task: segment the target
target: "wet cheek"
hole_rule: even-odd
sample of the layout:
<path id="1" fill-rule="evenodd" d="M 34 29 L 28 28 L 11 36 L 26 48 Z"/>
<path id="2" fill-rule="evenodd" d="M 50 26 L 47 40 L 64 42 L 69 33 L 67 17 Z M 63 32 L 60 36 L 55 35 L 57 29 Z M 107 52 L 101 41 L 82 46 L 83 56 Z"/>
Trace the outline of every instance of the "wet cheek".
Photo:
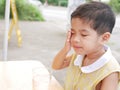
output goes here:
<path id="1" fill-rule="evenodd" d="M 71 44 L 72 46 L 74 42 L 74 38 L 72 36 L 70 41 L 71 43 Z"/>
<path id="2" fill-rule="evenodd" d="M 73 37 L 71 35 L 71 40 L 69 41 L 73 42 Z"/>

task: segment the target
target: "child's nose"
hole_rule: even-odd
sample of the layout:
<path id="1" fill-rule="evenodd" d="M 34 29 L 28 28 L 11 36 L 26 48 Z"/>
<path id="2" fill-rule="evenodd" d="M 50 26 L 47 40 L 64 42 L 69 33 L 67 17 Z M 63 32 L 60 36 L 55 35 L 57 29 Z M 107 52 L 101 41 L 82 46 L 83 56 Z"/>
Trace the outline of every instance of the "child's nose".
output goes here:
<path id="1" fill-rule="evenodd" d="M 74 38 L 74 42 L 80 42 L 81 40 L 80 36 L 76 35 Z"/>

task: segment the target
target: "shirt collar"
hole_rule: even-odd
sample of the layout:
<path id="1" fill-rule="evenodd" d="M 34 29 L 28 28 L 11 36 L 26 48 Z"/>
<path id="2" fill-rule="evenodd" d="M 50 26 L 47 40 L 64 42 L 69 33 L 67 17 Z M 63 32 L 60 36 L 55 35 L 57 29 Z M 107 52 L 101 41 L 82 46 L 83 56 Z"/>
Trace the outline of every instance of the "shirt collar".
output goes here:
<path id="1" fill-rule="evenodd" d="M 84 56 L 81 55 L 77 55 L 76 60 L 75 58 L 74 64 L 75 66 L 79 66 L 82 72 L 85 73 L 90 73 L 95 71 L 99 69 L 105 65 L 110 59 L 112 56 L 112 54 L 110 48 L 108 46 L 104 46 L 106 51 L 101 57 L 92 64 L 89 64 L 91 65 L 81 67 Z"/>

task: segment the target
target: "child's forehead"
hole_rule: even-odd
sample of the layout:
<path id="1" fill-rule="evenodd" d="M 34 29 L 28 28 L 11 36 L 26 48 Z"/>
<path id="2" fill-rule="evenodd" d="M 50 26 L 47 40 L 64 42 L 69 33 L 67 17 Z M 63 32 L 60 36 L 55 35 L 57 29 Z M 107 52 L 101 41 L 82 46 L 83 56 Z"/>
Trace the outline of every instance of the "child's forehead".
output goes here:
<path id="1" fill-rule="evenodd" d="M 93 20 L 88 19 L 90 18 L 85 18 L 75 17 L 71 19 L 71 23 L 73 21 L 78 21 L 82 23 L 83 24 L 87 25 L 91 25 L 93 22 Z"/>
<path id="2" fill-rule="evenodd" d="M 93 29 L 91 26 L 91 22 L 83 19 L 77 18 L 73 18 L 71 21 L 71 30 L 73 30 L 77 27 L 84 32 L 88 31 L 89 30 Z"/>

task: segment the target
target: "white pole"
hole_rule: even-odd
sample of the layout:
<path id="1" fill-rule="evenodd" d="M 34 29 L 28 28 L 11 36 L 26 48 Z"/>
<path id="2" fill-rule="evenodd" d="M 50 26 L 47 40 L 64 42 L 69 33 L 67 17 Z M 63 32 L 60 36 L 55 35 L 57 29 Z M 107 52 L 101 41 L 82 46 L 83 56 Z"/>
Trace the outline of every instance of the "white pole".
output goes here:
<path id="1" fill-rule="evenodd" d="M 69 29 L 71 17 L 72 12 L 80 5 L 86 2 L 86 0 L 68 0 L 68 13 L 67 11 L 68 15 L 67 13 L 68 21 L 67 29 Z"/>
<path id="2" fill-rule="evenodd" d="M 6 61 L 7 61 L 7 57 L 8 47 L 8 34 L 9 28 L 9 24 L 10 10 L 10 0 L 6 0 L 5 14 L 5 28 L 4 37 L 3 50 L 3 60 Z"/>

